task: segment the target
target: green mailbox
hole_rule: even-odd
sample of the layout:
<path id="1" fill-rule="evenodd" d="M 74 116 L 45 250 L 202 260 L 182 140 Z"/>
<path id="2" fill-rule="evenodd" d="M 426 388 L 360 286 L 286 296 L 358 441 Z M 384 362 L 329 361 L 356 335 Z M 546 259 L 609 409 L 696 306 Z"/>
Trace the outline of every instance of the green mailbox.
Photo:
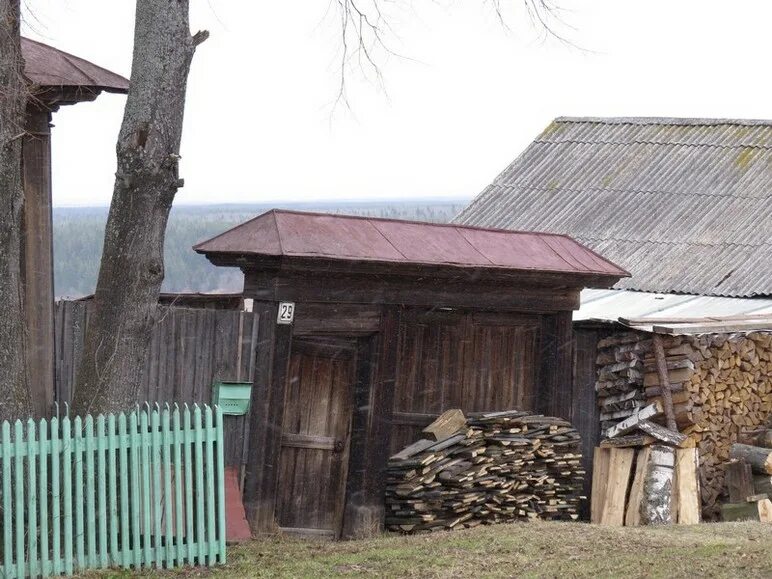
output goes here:
<path id="1" fill-rule="evenodd" d="M 213 388 L 212 403 L 220 407 L 224 415 L 243 415 L 247 414 L 250 403 L 252 384 L 251 382 L 228 381 L 219 381 L 214 383 Z"/>

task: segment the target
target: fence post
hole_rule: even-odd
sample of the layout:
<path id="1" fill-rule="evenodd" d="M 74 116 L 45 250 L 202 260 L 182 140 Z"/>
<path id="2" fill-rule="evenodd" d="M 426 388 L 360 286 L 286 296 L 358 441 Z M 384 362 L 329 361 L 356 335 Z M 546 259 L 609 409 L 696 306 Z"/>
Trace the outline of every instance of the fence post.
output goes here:
<path id="1" fill-rule="evenodd" d="M 192 563 L 198 551 L 194 548 L 193 511 L 193 480 L 192 445 L 191 414 L 190 409 L 186 403 L 184 415 L 184 457 L 185 491 L 186 527 L 186 558 L 188 563 Z"/>
<path id="2" fill-rule="evenodd" d="M 105 415 L 99 414 L 96 420 L 97 454 L 97 471 L 96 480 L 98 487 L 98 514 L 97 518 L 98 526 L 98 553 L 99 557 L 98 564 L 100 568 L 106 568 L 108 564 L 107 523 L 108 520 L 107 513 L 106 497 L 107 493 L 107 472 L 105 452 L 107 444 L 105 428 Z"/>
<path id="3" fill-rule="evenodd" d="M 140 445 L 137 443 L 142 439 L 138 429 L 138 416 L 139 410 L 137 409 L 130 414 L 129 419 L 129 434 L 128 443 L 130 451 L 131 463 L 131 472 L 132 488 L 130 514 L 132 514 L 132 543 L 133 563 L 136 569 L 140 569 L 142 561 L 141 538 L 140 528 L 142 504 L 141 498 L 142 490 L 140 486 Z"/>
<path id="4" fill-rule="evenodd" d="M 28 546 L 27 555 L 29 576 L 36 577 L 38 573 L 38 541 L 37 518 L 37 486 L 38 482 L 36 472 L 36 429 L 35 422 L 31 417 L 27 421 L 27 443 L 28 475 L 27 479 L 29 488 L 28 495 L 27 528 Z"/>
<path id="5" fill-rule="evenodd" d="M 128 447 L 127 418 L 124 412 L 120 412 L 118 419 L 119 445 L 120 489 L 120 516 L 121 532 L 120 536 L 121 544 L 121 564 L 123 568 L 129 568 L 131 564 L 130 537 L 129 485 L 128 478 Z"/>
<path id="6" fill-rule="evenodd" d="M 184 444 L 184 434 L 181 430 L 180 413 L 179 406 L 175 404 L 172 418 L 172 422 L 174 434 L 174 470 L 175 493 L 175 523 L 176 531 L 175 535 L 176 545 L 176 561 L 177 565 L 181 565 L 184 561 L 184 557 L 185 553 L 183 545 L 184 521 L 183 516 L 184 514 L 182 476 L 182 444 Z"/>
<path id="7" fill-rule="evenodd" d="M 94 457 L 94 424 L 92 415 L 88 414 L 85 418 L 85 438 L 84 445 L 86 472 L 86 517 L 84 524 L 86 534 L 87 550 L 87 568 L 94 568 L 97 566 L 96 543 L 96 525 L 97 527 L 95 504 L 95 488 L 96 482 L 95 478 Z"/>
<path id="8" fill-rule="evenodd" d="M 85 568 L 84 514 L 83 503 L 84 498 L 83 493 L 83 428 L 81 416 L 76 416 L 73 421 L 74 436 L 73 441 L 75 476 L 75 539 L 76 551 L 75 566 L 78 570 Z"/>
<path id="9" fill-rule="evenodd" d="M 48 437 L 48 424 L 46 420 L 42 419 L 39 426 L 39 442 L 37 451 L 39 458 L 39 492 L 40 538 L 40 567 L 42 576 L 50 576 L 49 546 L 48 507 L 49 500 L 48 477 L 48 458 L 49 454 Z"/>
<path id="10" fill-rule="evenodd" d="M 60 488 L 60 447 L 59 420 L 58 416 L 53 416 L 50 423 L 51 433 L 51 499 L 52 551 L 52 574 L 59 575 L 62 571 L 61 548 L 61 528 L 62 524 L 60 516 L 60 503 L 61 499 Z"/>
<path id="11" fill-rule="evenodd" d="M 218 526 L 219 562 L 224 565 L 226 559 L 226 528 L 225 505 L 224 457 L 224 433 L 223 416 L 221 407 L 217 405 L 215 410 L 217 441 L 217 465 L 218 481 L 217 479 Z"/>
<path id="12" fill-rule="evenodd" d="M 23 465 L 24 451 L 23 427 L 20 420 L 16 420 L 14 424 L 15 464 L 15 499 L 16 535 L 15 539 L 16 547 L 16 557 L 17 577 L 25 577 L 24 526 L 24 463 Z"/>
<path id="13" fill-rule="evenodd" d="M 194 408 L 195 452 L 196 513 L 197 531 L 197 563 L 200 565 L 206 565 L 206 554 L 205 531 L 204 516 L 205 518 L 204 491 L 203 448 L 202 413 L 199 406 L 194 403 Z"/>
<path id="14" fill-rule="evenodd" d="M 174 559 L 175 551 L 173 547 L 173 536 L 174 538 L 172 503 L 171 452 L 171 447 L 172 441 L 170 429 L 170 411 L 168 405 L 162 410 L 162 419 L 161 423 L 162 433 L 162 461 L 163 483 L 164 510 L 165 526 L 165 565 L 167 569 L 174 567 Z"/>
<path id="15" fill-rule="evenodd" d="M 152 412 L 152 427 L 151 431 L 152 451 L 152 457 L 151 466 L 153 485 L 153 503 L 152 507 L 153 513 L 154 559 L 155 564 L 158 569 L 162 568 L 164 559 L 162 543 L 161 481 L 160 431 L 160 423 L 159 408 L 157 404 L 155 408 Z M 147 561 L 148 566 L 151 561 Z"/>
<path id="16" fill-rule="evenodd" d="M 12 493 L 11 474 L 11 437 L 10 424 L 7 420 L 2 422 L 2 486 L 3 518 L 3 566 L 4 575 L 11 577 L 13 576 L 13 557 L 12 504 L 11 497 Z"/>
<path id="17" fill-rule="evenodd" d="M 70 576 L 73 572 L 73 537 L 72 514 L 72 447 L 71 424 L 69 416 L 65 416 L 62 422 L 62 446 L 63 450 L 62 463 L 63 469 L 62 482 L 64 497 L 63 513 L 65 518 L 63 520 L 64 524 L 63 530 L 64 542 L 64 572 Z"/>

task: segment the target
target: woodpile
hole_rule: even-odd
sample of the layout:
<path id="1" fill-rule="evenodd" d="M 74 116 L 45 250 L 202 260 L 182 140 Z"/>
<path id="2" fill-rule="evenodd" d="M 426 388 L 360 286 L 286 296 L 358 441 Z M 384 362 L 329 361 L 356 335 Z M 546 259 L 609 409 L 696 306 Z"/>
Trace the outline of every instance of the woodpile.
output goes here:
<path id="1" fill-rule="evenodd" d="M 719 503 L 726 498 L 724 478 L 732 444 L 757 433 L 772 412 L 772 333 L 759 331 L 747 333 L 686 335 L 661 335 L 672 394 L 674 413 L 678 429 L 689 436 L 699 450 L 700 474 L 703 514 L 706 519 L 715 519 L 719 512 Z M 632 330 L 616 334 L 599 342 L 597 391 L 602 432 L 604 433 L 648 406 L 663 402 L 652 341 L 652 334 Z M 656 439 L 644 437 L 646 433 L 636 433 L 642 442 L 652 443 Z M 664 417 L 658 412 L 651 420 L 664 425 Z"/>
<path id="2" fill-rule="evenodd" d="M 731 461 L 727 464 L 725 481 L 730 502 L 721 506 L 722 521 L 733 521 L 750 519 L 765 522 L 772 522 L 772 484 L 772 447 L 772 437 L 766 437 L 770 429 L 763 429 L 765 434 L 757 439 L 763 446 L 755 446 L 743 444 L 732 444 L 730 451 Z"/>
<path id="3" fill-rule="evenodd" d="M 386 525 L 389 530 L 407 533 L 472 527 L 476 525 L 527 519 L 574 520 L 578 518 L 584 474 L 581 464 L 581 443 L 579 433 L 566 420 L 517 411 L 470 414 L 465 420 L 456 409 L 455 428 L 435 426 L 446 418 L 447 412 L 423 432 L 432 433 L 437 440 L 421 439 L 392 457 L 388 463 L 386 501 Z"/>

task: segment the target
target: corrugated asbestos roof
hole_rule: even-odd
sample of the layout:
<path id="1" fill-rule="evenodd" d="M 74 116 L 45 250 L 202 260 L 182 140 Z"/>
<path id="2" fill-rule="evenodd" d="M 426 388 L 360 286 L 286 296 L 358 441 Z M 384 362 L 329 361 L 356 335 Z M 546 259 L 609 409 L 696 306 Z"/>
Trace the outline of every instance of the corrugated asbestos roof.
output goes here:
<path id="1" fill-rule="evenodd" d="M 25 38 L 21 38 L 22 53 L 25 63 L 24 74 L 31 83 L 43 87 L 63 87 L 100 90 L 111 92 L 124 93 L 128 91 L 129 82 L 126 78 L 76 56 L 67 53 L 42 43 Z"/>
<path id="2" fill-rule="evenodd" d="M 463 226 L 305 212 L 272 210 L 193 247 L 198 253 L 213 254 L 280 256 L 459 267 L 486 269 L 505 269 L 600 275 L 618 278 L 628 273 L 567 236 L 541 233 L 509 231 Z"/>
<path id="3" fill-rule="evenodd" d="M 555 232 L 570 235 L 631 272 L 632 278 L 622 280 L 616 287 L 646 291 L 746 297 L 772 294 L 772 121 L 639 118 L 558 118 L 458 216 L 457 222 L 470 225 Z"/>

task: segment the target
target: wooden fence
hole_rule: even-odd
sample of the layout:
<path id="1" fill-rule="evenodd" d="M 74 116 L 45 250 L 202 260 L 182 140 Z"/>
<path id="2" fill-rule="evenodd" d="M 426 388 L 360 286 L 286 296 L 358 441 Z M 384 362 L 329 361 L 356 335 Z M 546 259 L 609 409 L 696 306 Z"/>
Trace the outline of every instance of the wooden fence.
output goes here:
<path id="1" fill-rule="evenodd" d="M 217 380 L 253 381 L 258 322 L 258 316 L 250 312 L 235 310 L 200 309 L 159 306 L 158 321 L 153 329 L 149 357 L 144 365 L 143 384 L 137 402 L 149 401 L 163 404 L 167 402 L 211 404 L 212 383 Z M 56 365 L 55 398 L 60 405 L 71 400 L 91 304 L 83 301 L 61 301 L 56 304 Z M 244 417 L 228 416 L 225 421 L 226 465 L 244 464 L 248 437 L 248 421 Z"/>
<path id="2" fill-rule="evenodd" d="M 223 418 L 219 409 L 195 407 L 147 407 L 127 414 L 91 416 L 22 422 L 3 422 L 0 431 L 0 471 L 2 482 L 2 577 L 31 577 L 69 574 L 87 569 L 156 567 L 169 568 L 189 563 L 207 565 L 225 561 L 225 526 Z"/>

